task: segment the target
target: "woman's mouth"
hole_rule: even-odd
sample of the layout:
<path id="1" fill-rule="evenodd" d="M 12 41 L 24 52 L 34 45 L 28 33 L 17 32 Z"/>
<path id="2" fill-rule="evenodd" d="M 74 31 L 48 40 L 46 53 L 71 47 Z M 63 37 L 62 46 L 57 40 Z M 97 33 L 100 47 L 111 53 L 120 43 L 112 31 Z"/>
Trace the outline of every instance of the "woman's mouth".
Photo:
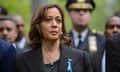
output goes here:
<path id="1" fill-rule="evenodd" d="M 58 32 L 56 31 L 50 31 L 51 34 L 54 35 L 58 34 Z"/>

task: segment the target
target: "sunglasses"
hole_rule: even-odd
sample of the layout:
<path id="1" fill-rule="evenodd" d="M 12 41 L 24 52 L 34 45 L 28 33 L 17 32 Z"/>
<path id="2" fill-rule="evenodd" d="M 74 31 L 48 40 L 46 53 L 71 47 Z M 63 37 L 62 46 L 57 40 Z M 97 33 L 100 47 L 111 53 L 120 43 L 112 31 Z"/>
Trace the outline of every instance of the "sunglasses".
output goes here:
<path id="1" fill-rule="evenodd" d="M 87 12 L 87 11 L 91 12 L 93 10 L 91 9 L 69 9 L 69 11 L 76 11 L 77 12 L 82 11 Z"/>

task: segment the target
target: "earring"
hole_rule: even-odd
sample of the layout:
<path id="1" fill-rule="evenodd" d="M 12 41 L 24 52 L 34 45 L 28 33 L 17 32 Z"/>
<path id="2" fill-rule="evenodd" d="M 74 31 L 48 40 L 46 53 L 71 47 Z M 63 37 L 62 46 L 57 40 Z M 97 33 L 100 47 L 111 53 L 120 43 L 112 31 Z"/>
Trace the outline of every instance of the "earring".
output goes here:
<path id="1" fill-rule="evenodd" d="M 63 38 L 63 32 L 60 33 L 60 38 Z"/>
<path id="2" fill-rule="evenodd" d="M 60 35 L 63 35 L 63 32 L 61 32 Z"/>

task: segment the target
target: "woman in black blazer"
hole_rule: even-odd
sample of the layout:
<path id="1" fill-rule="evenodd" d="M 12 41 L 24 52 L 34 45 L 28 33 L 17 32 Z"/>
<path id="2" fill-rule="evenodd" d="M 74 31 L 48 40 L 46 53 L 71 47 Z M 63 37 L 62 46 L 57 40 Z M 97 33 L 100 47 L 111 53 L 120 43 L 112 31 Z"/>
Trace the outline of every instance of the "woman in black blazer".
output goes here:
<path id="1" fill-rule="evenodd" d="M 92 72 L 91 67 L 89 61 L 89 59 L 86 53 L 82 51 L 75 50 L 74 48 L 70 48 L 66 45 L 70 45 L 70 41 L 68 36 L 67 35 L 65 28 L 64 19 L 63 11 L 61 9 L 58 5 L 44 5 L 46 6 L 39 7 L 35 13 L 32 19 L 31 26 L 29 34 L 30 42 L 31 42 L 31 46 L 32 50 L 17 57 L 14 63 L 13 68 L 13 72 Z"/>

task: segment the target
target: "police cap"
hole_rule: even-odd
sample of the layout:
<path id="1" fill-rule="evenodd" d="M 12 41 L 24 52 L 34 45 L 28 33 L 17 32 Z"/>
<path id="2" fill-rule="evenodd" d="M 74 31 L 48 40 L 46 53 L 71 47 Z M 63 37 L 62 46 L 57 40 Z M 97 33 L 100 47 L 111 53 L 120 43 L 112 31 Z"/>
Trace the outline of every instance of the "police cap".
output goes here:
<path id="1" fill-rule="evenodd" d="M 74 9 L 87 9 L 94 10 L 95 9 L 95 5 L 94 0 L 67 0 L 66 7 L 67 10 Z"/>

